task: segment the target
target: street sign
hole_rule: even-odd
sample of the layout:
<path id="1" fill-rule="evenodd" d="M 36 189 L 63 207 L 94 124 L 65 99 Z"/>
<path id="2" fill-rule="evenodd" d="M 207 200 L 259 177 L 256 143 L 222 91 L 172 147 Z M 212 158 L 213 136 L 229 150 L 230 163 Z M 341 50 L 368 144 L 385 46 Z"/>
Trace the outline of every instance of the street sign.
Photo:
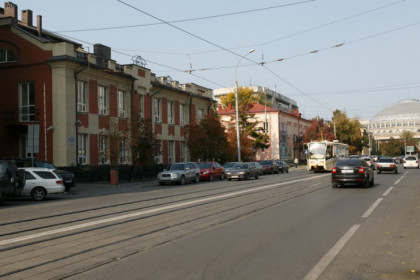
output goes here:
<path id="1" fill-rule="evenodd" d="M 406 146 L 406 153 L 413 153 L 414 151 L 414 146 Z"/>

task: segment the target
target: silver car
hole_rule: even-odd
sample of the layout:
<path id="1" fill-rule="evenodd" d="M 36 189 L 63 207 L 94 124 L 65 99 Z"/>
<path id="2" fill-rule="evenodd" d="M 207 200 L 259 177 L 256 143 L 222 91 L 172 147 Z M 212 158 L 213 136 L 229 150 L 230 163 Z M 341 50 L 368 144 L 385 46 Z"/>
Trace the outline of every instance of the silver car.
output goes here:
<path id="1" fill-rule="evenodd" d="M 159 173 L 158 176 L 159 184 L 162 185 L 166 183 L 177 183 L 182 185 L 186 183 L 191 181 L 197 183 L 200 181 L 200 170 L 198 166 L 195 162 L 180 162 L 176 163 L 171 163 L 168 169 L 166 169 Z"/>

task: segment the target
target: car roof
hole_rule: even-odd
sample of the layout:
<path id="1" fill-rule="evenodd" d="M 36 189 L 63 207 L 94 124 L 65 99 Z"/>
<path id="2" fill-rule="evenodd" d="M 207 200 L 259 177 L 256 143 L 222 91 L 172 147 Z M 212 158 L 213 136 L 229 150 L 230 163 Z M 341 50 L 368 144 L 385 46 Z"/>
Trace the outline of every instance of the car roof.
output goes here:
<path id="1" fill-rule="evenodd" d="M 48 171 L 52 172 L 52 170 L 44 167 L 20 167 L 17 169 L 22 169 L 26 171 Z"/>

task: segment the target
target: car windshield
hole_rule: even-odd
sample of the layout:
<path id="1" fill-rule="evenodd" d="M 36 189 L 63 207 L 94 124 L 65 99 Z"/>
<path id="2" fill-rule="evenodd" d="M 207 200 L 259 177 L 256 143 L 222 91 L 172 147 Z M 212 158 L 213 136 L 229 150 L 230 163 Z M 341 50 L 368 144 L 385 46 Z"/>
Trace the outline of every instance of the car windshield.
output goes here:
<path id="1" fill-rule="evenodd" d="M 240 164 L 237 164 L 233 167 L 236 169 L 248 169 L 248 164 L 242 164 L 244 163 Z"/>
<path id="2" fill-rule="evenodd" d="M 169 170 L 184 170 L 185 168 L 185 164 L 181 163 L 177 163 L 175 164 L 171 164 L 169 168 Z"/>
<path id="3" fill-rule="evenodd" d="M 210 169 L 211 167 L 211 163 L 200 163 L 199 166 L 200 169 Z"/>
<path id="4" fill-rule="evenodd" d="M 270 161 L 264 160 L 266 161 L 261 161 L 260 164 L 263 165 L 270 165 L 273 163 Z"/>
<path id="5" fill-rule="evenodd" d="M 309 158 L 312 159 L 321 159 L 325 158 L 326 148 L 326 144 L 324 143 L 310 143 L 308 148 L 309 150 Z"/>
<path id="6" fill-rule="evenodd" d="M 234 162 L 229 162 L 231 163 L 226 163 L 224 166 L 224 168 L 230 168 L 236 165 L 238 163 Z"/>
<path id="7" fill-rule="evenodd" d="M 7 166 L 6 162 L 0 162 L 0 178 L 5 176 L 7 168 Z"/>
<path id="8" fill-rule="evenodd" d="M 416 158 L 414 157 L 409 156 L 411 157 L 406 157 L 406 160 L 416 160 Z"/>

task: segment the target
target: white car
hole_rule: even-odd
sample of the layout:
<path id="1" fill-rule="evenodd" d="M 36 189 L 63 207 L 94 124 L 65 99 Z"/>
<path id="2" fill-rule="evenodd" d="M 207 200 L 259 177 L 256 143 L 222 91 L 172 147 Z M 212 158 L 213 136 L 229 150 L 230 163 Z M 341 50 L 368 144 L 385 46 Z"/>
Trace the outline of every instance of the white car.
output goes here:
<path id="1" fill-rule="evenodd" d="M 418 159 L 416 156 L 406 156 L 403 162 L 404 169 L 405 168 L 419 168 L 419 164 Z"/>
<path id="2" fill-rule="evenodd" d="M 39 201 L 46 199 L 47 194 L 54 194 L 63 193 L 65 190 L 63 179 L 51 170 L 47 168 L 33 168 L 18 168 L 20 169 L 24 169 L 25 171 L 26 182 L 21 194 L 21 195 L 26 196 L 32 196 L 33 199 Z"/>

